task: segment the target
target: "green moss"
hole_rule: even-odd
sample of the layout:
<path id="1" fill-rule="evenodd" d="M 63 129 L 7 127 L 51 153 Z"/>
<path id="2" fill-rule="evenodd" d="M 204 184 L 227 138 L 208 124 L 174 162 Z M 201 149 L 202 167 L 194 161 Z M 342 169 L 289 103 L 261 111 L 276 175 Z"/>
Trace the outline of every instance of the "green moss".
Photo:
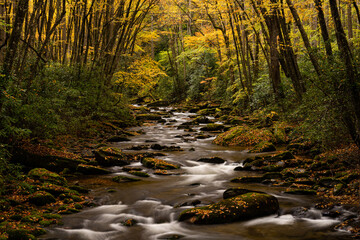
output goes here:
<path id="1" fill-rule="evenodd" d="M 112 180 L 113 181 L 119 183 L 131 182 L 140 181 L 140 179 L 127 177 L 125 176 L 115 176 L 117 177 L 113 177 Z"/>
<path id="2" fill-rule="evenodd" d="M 67 184 L 67 180 L 56 173 L 49 171 L 43 168 L 35 168 L 30 171 L 29 170 L 28 176 L 33 179 L 42 181 L 43 182 L 47 182 L 55 184 L 61 186 L 66 186 Z"/>
<path id="3" fill-rule="evenodd" d="M 215 140 L 213 141 L 215 144 L 227 146 L 227 145 L 232 146 L 253 146 L 263 141 L 267 141 L 271 142 L 272 141 L 274 137 L 272 133 L 269 130 L 265 129 L 250 128 L 249 126 L 237 126 L 217 136 Z"/>
<path id="4" fill-rule="evenodd" d="M 150 175 L 148 173 L 140 171 L 129 171 L 129 175 L 130 174 L 140 177 L 150 177 Z"/>
<path id="5" fill-rule="evenodd" d="M 152 158 L 143 158 L 141 162 L 145 167 L 155 169 L 164 169 L 162 170 L 176 169 L 180 168 L 179 166 L 165 161 L 160 159 Z"/>
<path id="6" fill-rule="evenodd" d="M 267 152 L 276 151 L 276 149 L 274 145 L 270 142 L 266 141 L 263 141 L 261 142 L 252 148 L 249 152 L 252 153 L 258 153 Z"/>
<path id="7" fill-rule="evenodd" d="M 29 197 L 29 202 L 38 206 L 42 206 L 47 204 L 56 202 L 56 200 L 53 195 L 47 192 L 41 191 L 37 191 L 39 192 L 36 192 L 30 196 Z"/>
<path id="8" fill-rule="evenodd" d="M 23 229 L 10 229 L 12 230 L 7 230 L 8 238 L 8 240 L 34 240 L 36 239 L 34 235 L 30 234 L 30 231 Z"/>
<path id="9" fill-rule="evenodd" d="M 211 123 L 209 124 L 208 124 L 204 127 L 203 127 L 199 130 L 204 131 L 220 131 L 224 129 L 224 126 L 220 124 L 217 124 Z"/>
<path id="10" fill-rule="evenodd" d="M 181 213 L 179 217 L 179 221 L 183 221 L 188 220 L 192 223 L 199 224 L 215 224 L 232 222 L 237 221 L 246 220 L 254 218 L 268 215 L 276 213 L 279 208 L 279 204 L 276 198 L 272 196 L 267 194 L 261 193 L 250 192 L 235 197 L 220 201 L 220 202 L 203 207 L 194 208 L 186 210 Z"/>

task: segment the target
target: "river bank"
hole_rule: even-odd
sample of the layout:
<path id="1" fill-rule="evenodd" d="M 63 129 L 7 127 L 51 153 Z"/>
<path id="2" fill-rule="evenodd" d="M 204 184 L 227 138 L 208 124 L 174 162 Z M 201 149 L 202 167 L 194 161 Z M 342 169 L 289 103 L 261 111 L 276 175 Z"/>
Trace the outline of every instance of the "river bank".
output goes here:
<path id="1" fill-rule="evenodd" d="M 231 224 L 218 227 L 220 232 L 206 233 L 203 229 L 212 230 L 203 226 L 199 229 L 177 222 L 176 217 L 184 210 L 196 206 L 205 206 L 221 200 L 223 191 L 230 188 L 248 188 L 254 191 L 264 191 L 276 196 L 279 200 L 282 211 L 279 219 L 263 218 L 258 220 L 279 222 L 275 226 L 270 224 L 263 232 L 280 225 L 283 221 L 288 226 L 299 227 L 299 224 L 313 220 L 327 224 L 319 231 L 308 226 L 307 235 L 324 234 L 325 239 L 337 239 L 339 232 L 331 232 L 330 229 L 346 221 L 356 223 L 357 216 L 353 207 L 356 202 L 356 184 L 358 179 L 356 170 L 349 171 L 346 167 L 342 169 L 328 163 L 326 154 L 309 157 L 315 149 L 306 149 L 306 143 L 301 144 L 297 143 L 298 151 L 302 150 L 304 156 L 284 154 L 286 145 L 293 144 L 287 139 L 275 146 L 280 149 L 280 155 L 274 152 L 266 153 L 249 153 L 247 149 L 261 142 L 243 135 L 235 140 L 228 135 L 236 135 L 228 131 L 231 126 L 250 125 L 254 132 L 248 131 L 257 138 L 262 137 L 269 141 L 270 133 L 254 134 L 258 123 L 252 116 L 225 119 L 227 109 L 221 109 L 217 106 L 208 106 L 202 109 L 194 108 L 182 108 L 178 110 L 167 108 L 156 108 L 150 112 L 145 108 L 136 108 L 138 119 L 145 122 L 143 127 L 136 127 L 128 131 L 119 130 L 121 134 L 108 133 L 101 139 L 64 141 L 62 147 L 73 154 L 81 154 L 86 163 L 81 163 L 84 169 L 82 175 L 72 175 L 65 171 L 60 174 L 67 177 L 73 185 L 92 189 L 90 195 L 94 203 L 101 206 L 77 215 L 63 218 L 64 228 L 50 228 L 50 235 L 43 238 L 60 237 L 66 239 L 97 239 L 106 236 L 110 239 L 124 235 L 129 239 L 142 239 L 144 233 L 152 232 L 153 237 L 169 237 L 181 236 L 187 239 L 197 230 L 203 240 L 221 236 L 225 239 L 242 235 L 228 229 Z M 100 157 L 92 152 L 97 149 L 105 146 L 122 149 L 122 160 L 126 157 L 130 169 L 114 167 L 112 163 L 99 162 Z M 144 157 L 159 158 L 173 164 L 182 165 L 179 170 L 154 169 L 141 163 Z M 109 171 L 108 175 L 88 176 L 85 172 L 95 168 L 85 168 L 83 165 L 91 166 L 100 165 L 99 168 Z M 141 179 L 141 181 L 115 183 L 112 178 L 121 176 Z M 249 231 L 259 224 L 245 227 L 239 222 L 246 236 L 256 238 Z M 270 120 L 259 120 L 261 124 L 267 124 L 262 128 L 271 129 L 270 121 L 277 122 L 274 113 Z M 97 226 L 98 218 L 110 213 L 117 213 L 113 217 L 107 216 L 102 227 Z M 24 223 L 23 216 L 16 219 L 10 217 L 2 222 Z M 334 189 L 339 184 L 344 184 L 340 195 L 334 194 Z M 228 140 L 225 146 L 213 145 L 220 139 Z M 245 146 L 234 146 L 237 141 L 251 143 Z M 214 165 L 214 157 L 224 159 L 222 163 Z M 351 224 L 347 224 L 342 229 L 356 231 L 355 227 L 350 228 Z M 56 208 L 54 203 L 45 207 L 54 212 Z M 148 173 L 149 178 L 139 177 L 139 172 Z M 45 227 L 38 220 L 34 220 L 33 225 Z M 315 196 L 306 196 L 306 194 L 316 195 L 328 201 L 321 201 Z M 279 237 L 285 232 L 279 231 L 272 237 Z M 162 224 L 168 224 L 165 232 L 161 230 Z M 224 230 L 229 231 L 229 235 L 220 235 Z M 323 180 L 316 180 L 322 171 Z M 87 224 L 81 223 L 80 219 L 88 219 Z M 303 239 L 300 234 L 293 239 Z M 286 134 L 288 125 L 282 128 Z M 342 164 L 338 159 L 332 163 Z M 338 206 L 338 202 L 349 206 Z M 302 195 L 290 195 L 291 192 Z M 64 204 L 60 202 L 59 207 Z"/>

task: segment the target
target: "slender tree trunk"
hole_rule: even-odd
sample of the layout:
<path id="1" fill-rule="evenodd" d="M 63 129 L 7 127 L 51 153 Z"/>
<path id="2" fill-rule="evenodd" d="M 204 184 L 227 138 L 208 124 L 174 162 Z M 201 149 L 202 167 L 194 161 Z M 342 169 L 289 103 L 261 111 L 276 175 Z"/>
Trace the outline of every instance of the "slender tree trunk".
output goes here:
<path id="1" fill-rule="evenodd" d="M 320 67 L 316 57 L 313 52 L 312 47 L 309 40 L 305 30 L 302 24 L 299 16 L 291 1 L 292 0 L 286 0 L 288 6 L 293 16 L 295 22 L 301 34 L 303 41 L 308 53 L 313 66 L 318 76 L 322 75 L 321 74 Z"/>
<path id="2" fill-rule="evenodd" d="M 334 22 L 336 34 L 337 44 L 341 54 L 342 59 L 344 63 L 346 71 L 346 80 L 343 94 L 350 94 L 350 100 L 352 112 L 347 106 L 343 106 L 343 119 L 356 145 L 360 148 L 360 95 L 358 83 L 357 81 L 358 75 L 356 68 L 354 65 L 353 57 L 351 51 L 345 32 L 342 25 L 338 8 L 336 0 L 329 0 L 333 22 Z"/>

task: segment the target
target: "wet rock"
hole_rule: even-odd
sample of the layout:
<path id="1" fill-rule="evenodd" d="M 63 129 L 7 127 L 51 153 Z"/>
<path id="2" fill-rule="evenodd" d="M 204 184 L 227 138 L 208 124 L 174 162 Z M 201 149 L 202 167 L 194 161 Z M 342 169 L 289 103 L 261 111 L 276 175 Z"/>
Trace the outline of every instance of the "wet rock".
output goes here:
<path id="1" fill-rule="evenodd" d="M 301 218 L 316 219 L 321 219 L 322 215 L 320 211 L 319 210 L 304 208 L 306 207 L 297 207 L 290 210 L 290 214 L 291 214 L 296 218 Z"/>
<path id="2" fill-rule="evenodd" d="M 256 191 L 240 188 L 230 188 L 226 190 L 223 194 L 223 199 L 226 199 L 234 197 L 245 194 L 253 192 L 258 193 L 263 193 L 265 192 Z"/>
<path id="3" fill-rule="evenodd" d="M 56 200 L 53 195 L 47 192 L 43 191 L 38 191 L 33 194 L 29 196 L 29 202 L 37 206 L 43 206 L 47 204 L 56 202 Z"/>
<path id="4" fill-rule="evenodd" d="M 150 175 L 148 173 L 140 171 L 129 171 L 129 174 L 131 174 L 135 176 L 142 177 L 150 177 Z"/>
<path id="5" fill-rule="evenodd" d="M 150 148 L 150 146 L 148 145 L 136 145 L 138 146 L 133 146 L 127 149 L 128 150 L 136 150 L 137 151 L 142 150 L 146 150 Z"/>
<path id="6" fill-rule="evenodd" d="M 166 146 L 158 144 L 152 144 L 150 148 L 154 150 L 172 151 L 183 151 L 183 149 L 182 149 L 178 146 Z"/>
<path id="7" fill-rule="evenodd" d="M 195 201 L 194 199 L 191 203 L 192 206 L 195 206 L 201 204 L 201 201 L 197 199 Z"/>
<path id="8" fill-rule="evenodd" d="M 196 118 L 191 122 L 194 124 L 201 124 L 199 123 L 206 124 L 214 122 L 205 116 L 200 116 Z"/>
<path id="9" fill-rule="evenodd" d="M 212 137 L 209 135 L 201 134 L 194 137 L 197 139 L 206 139 Z"/>
<path id="10" fill-rule="evenodd" d="M 122 166 L 130 164 L 133 161 L 132 156 L 124 153 L 119 149 L 111 147 L 103 147 L 94 151 L 96 161 L 102 166 Z"/>
<path id="11" fill-rule="evenodd" d="M 299 178 L 301 179 L 297 179 L 293 182 L 296 184 L 300 184 L 305 185 L 312 186 L 316 184 L 316 182 L 310 179 L 304 178 Z"/>
<path id="12" fill-rule="evenodd" d="M 179 166 L 165 161 L 160 159 L 154 158 L 143 158 L 141 161 L 142 165 L 148 168 L 157 169 L 167 170 L 172 169 L 176 169 L 180 168 Z"/>
<path id="13" fill-rule="evenodd" d="M 102 175 L 111 173 L 111 172 L 107 170 L 97 166 L 83 164 L 79 164 L 77 168 L 77 171 L 83 174 L 88 175 Z"/>
<path id="14" fill-rule="evenodd" d="M 66 186 L 67 184 L 67 180 L 56 173 L 49 171 L 43 168 L 35 168 L 31 170 L 30 170 L 28 174 L 29 178 L 43 182 L 47 182 L 62 186 Z"/>
<path id="15" fill-rule="evenodd" d="M 273 196 L 267 194 L 257 193 L 252 192 L 244 194 L 231 198 L 220 201 L 220 202 L 203 207 L 198 207 L 186 210 L 181 213 L 178 220 L 181 221 L 188 221 L 195 224 L 218 224 L 246 220 L 264 216 L 276 213 L 279 208 L 279 204 L 277 199 Z"/>
<path id="16" fill-rule="evenodd" d="M 269 152 L 276 151 L 276 149 L 274 145 L 270 142 L 266 141 L 263 141 L 258 144 L 248 152 L 252 153 L 256 153 Z"/>
<path id="17" fill-rule="evenodd" d="M 224 125 L 211 123 L 209 124 L 208 124 L 205 126 L 199 129 L 202 131 L 222 131 L 224 129 Z"/>
<path id="18" fill-rule="evenodd" d="M 246 176 L 242 177 L 234 178 L 230 181 L 232 182 L 237 183 L 260 183 L 264 180 L 262 176 Z"/>
<path id="19" fill-rule="evenodd" d="M 113 177 L 112 180 L 113 181 L 119 183 L 133 182 L 140 181 L 140 179 L 134 178 L 123 176 L 115 176 L 117 177 Z"/>
<path id="20" fill-rule="evenodd" d="M 170 105 L 171 104 L 167 101 L 163 100 L 158 100 L 160 101 L 157 101 L 150 103 L 147 104 L 147 107 L 166 107 Z"/>
<path id="21" fill-rule="evenodd" d="M 295 159 L 294 155 L 290 152 L 288 151 L 284 151 L 284 152 L 271 156 L 271 161 L 277 161 L 286 160 Z"/>
<path id="22" fill-rule="evenodd" d="M 314 190 L 308 189 L 298 189 L 291 188 L 287 189 L 284 193 L 288 194 L 299 195 L 315 195 L 318 193 Z"/>
<path id="23" fill-rule="evenodd" d="M 327 187 L 333 187 L 338 184 L 342 184 L 343 182 L 340 180 L 330 177 L 324 177 L 320 179 L 319 179 L 318 183 L 320 186 Z"/>
<path id="24" fill-rule="evenodd" d="M 124 136 L 113 136 L 109 138 L 105 141 L 110 142 L 120 142 L 131 141 L 130 139 Z"/>
<path id="25" fill-rule="evenodd" d="M 168 170 L 162 170 L 158 169 L 154 171 L 154 174 L 157 175 L 164 175 L 162 176 L 170 175 L 174 175 L 172 173 L 167 171 Z"/>
<path id="26" fill-rule="evenodd" d="M 196 161 L 201 162 L 216 164 L 221 164 L 226 162 L 225 160 L 219 157 L 213 157 L 209 158 L 202 158 Z"/>
<path id="27" fill-rule="evenodd" d="M 124 166 L 122 169 L 122 170 L 127 172 L 134 171 L 140 171 L 144 170 L 140 167 L 128 166 Z"/>
<path id="28" fill-rule="evenodd" d="M 269 173 L 265 173 L 262 177 L 264 180 L 267 179 L 282 179 L 283 177 L 283 175 L 281 173 L 277 172 L 267 172 Z"/>

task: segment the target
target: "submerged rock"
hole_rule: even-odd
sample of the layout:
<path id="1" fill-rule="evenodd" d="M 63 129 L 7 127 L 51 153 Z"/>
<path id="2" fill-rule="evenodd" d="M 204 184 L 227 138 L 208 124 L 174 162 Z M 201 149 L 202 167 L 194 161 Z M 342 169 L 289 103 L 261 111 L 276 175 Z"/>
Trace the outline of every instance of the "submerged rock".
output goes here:
<path id="1" fill-rule="evenodd" d="M 122 183 L 131 182 L 140 181 L 140 179 L 134 178 L 123 176 L 115 176 L 117 177 L 113 177 L 112 180 L 113 181 L 118 183 Z"/>
<path id="2" fill-rule="evenodd" d="M 267 194 L 261 193 L 250 192 L 238 196 L 220 201 L 220 202 L 203 207 L 199 207 L 186 210 L 181 213 L 178 220 L 183 221 L 187 220 L 191 223 L 198 224 L 216 224 L 233 222 L 238 221 L 246 220 L 269 215 L 277 212 L 279 208 L 279 204 L 277 199 L 273 196 Z"/>

